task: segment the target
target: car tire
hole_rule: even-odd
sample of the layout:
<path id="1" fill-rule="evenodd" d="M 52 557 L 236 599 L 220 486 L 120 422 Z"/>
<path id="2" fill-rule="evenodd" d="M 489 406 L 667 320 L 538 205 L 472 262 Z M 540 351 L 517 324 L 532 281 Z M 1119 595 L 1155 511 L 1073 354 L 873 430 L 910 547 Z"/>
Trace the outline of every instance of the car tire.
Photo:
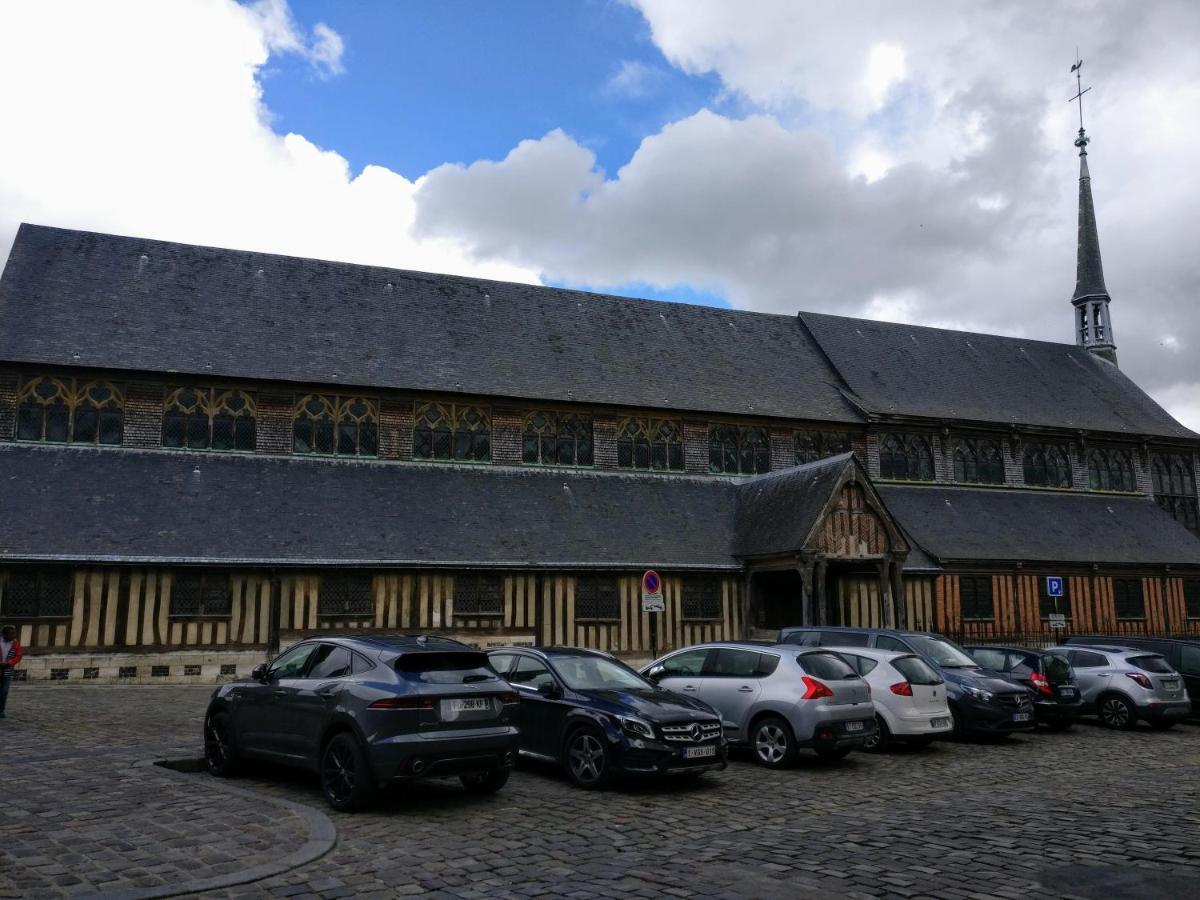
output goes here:
<path id="1" fill-rule="evenodd" d="M 496 793 L 508 782 L 510 774 L 508 769 L 499 768 L 486 772 L 469 774 L 460 776 L 460 781 L 464 789 L 469 793 L 477 795 L 488 795 Z"/>
<path id="2" fill-rule="evenodd" d="M 950 715 L 952 727 L 950 736 L 957 740 L 963 740 L 967 735 L 967 730 L 962 716 L 952 705 L 950 708 Z"/>
<path id="3" fill-rule="evenodd" d="M 768 768 L 776 769 L 789 767 L 794 764 L 798 750 L 795 737 L 789 724 L 782 718 L 775 716 L 767 716 L 755 723 L 750 736 L 750 744 L 755 762 Z"/>
<path id="4" fill-rule="evenodd" d="M 344 731 L 336 734 L 327 742 L 321 754 L 319 770 L 322 792 L 330 806 L 339 812 L 352 812 L 366 808 L 375 800 L 376 786 L 360 742 L 353 734 Z"/>
<path id="5" fill-rule="evenodd" d="M 238 750 L 235 733 L 231 717 L 226 712 L 218 711 L 207 716 L 204 727 L 204 746 L 206 770 L 216 777 L 231 777 L 237 774 L 241 767 L 241 758 Z"/>
<path id="6" fill-rule="evenodd" d="M 892 740 L 890 733 L 885 721 L 878 713 L 876 716 L 876 730 L 874 734 L 865 740 L 862 749 L 868 752 L 881 753 L 887 751 L 891 744 Z"/>
<path id="7" fill-rule="evenodd" d="M 1148 721 L 1153 729 L 1162 731 L 1172 729 L 1176 724 L 1176 720 L 1170 719 L 1157 719 Z"/>
<path id="8" fill-rule="evenodd" d="M 1135 727 L 1137 723 L 1137 716 L 1133 707 L 1125 698 L 1118 694 L 1107 694 L 1100 698 L 1098 706 L 1098 713 L 1103 726 L 1118 730 L 1129 730 Z"/>
<path id="9" fill-rule="evenodd" d="M 816 747 L 814 749 L 820 761 L 826 763 L 832 763 L 845 759 L 852 751 L 854 747 L 846 746 L 839 746 L 827 747 Z"/>
<path id="10" fill-rule="evenodd" d="M 563 761 L 568 777 L 575 786 L 588 790 L 602 789 L 611 779 L 612 760 L 603 734 L 594 727 L 588 726 L 577 729 L 570 734 L 564 744 Z"/>

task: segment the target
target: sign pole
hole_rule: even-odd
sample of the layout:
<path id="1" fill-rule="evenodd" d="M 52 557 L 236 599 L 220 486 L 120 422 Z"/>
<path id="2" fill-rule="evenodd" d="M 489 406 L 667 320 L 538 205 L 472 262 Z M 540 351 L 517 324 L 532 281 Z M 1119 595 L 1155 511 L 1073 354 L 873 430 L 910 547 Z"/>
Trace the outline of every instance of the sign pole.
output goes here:
<path id="1" fill-rule="evenodd" d="M 641 610 L 649 614 L 650 632 L 650 644 L 653 658 L 657 658 L 658 652 L 657 634 L 658 614 L 664 610 L 665 604 L 662 592 L 662 580 L 655 570 L 647 570 L 642 577 Z"/>

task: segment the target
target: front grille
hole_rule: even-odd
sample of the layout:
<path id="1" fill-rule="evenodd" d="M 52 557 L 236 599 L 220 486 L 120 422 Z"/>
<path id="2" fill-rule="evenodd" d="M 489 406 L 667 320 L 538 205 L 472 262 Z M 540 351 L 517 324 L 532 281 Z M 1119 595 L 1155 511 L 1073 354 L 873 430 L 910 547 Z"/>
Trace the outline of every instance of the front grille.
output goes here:
<path id="1" fill-rule="evenodd" d="M 1032 705 L 1031 701 L 1027 693 L 1017 693 L 1001 694 L 997 696 L 997 702 L 1004 707 L 1019 710 L 1029 709 Z"/>
<path id="2" fill-rule="evenodd" d="M 661 726 L 663 740 L 684 743 L 701 743 L 713 740 L 719 737 L 721 730 L 721 723 L 716 720 L 705 720 L 697 722 L 680 723 Z"/>

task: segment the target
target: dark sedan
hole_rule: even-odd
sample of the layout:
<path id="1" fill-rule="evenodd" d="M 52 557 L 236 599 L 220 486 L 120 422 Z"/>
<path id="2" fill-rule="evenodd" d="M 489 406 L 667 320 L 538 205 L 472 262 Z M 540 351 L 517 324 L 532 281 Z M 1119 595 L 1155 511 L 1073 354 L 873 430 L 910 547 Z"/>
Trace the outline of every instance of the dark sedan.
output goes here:
<path id="1" fill-rule="evenodd" d="M 467 791 L 491 794 L 505 785 L 517 753 L 517 731 L 513 719 L 519 696 L 492 669 L 485 654 L 457 641 L 428 636 L 400 637 L 313 637 L 294 645 L 270 663 L 256 667 L 251 677 L 226 684 L 215 690 L 205 717 L 204 740 L 207 769 L 216 776 L 234 775 L 243 759 L 256 758 L 317 771 L 324 795 L 335 809 L 347 811 L 368 806 L 378 789 L 400 781 L 436 776 L 458 775 Z"/>
<path id="2" fill-rule="evenodd" d="M 1068 729 L 1080 715 L 1083 704 L 1074 671 L 1065 653 L 1006 646 L 982 645 L 965 648 L 982 668 L 993 672 L 1008 681 L 1026 688 L 1034 706 L 1036 722 L 1052 730 Z"/>
<path id="3" fill-rule="evenodd" d="M 520 750 L 525 755 L 562 765 L 571 781 L 586 790 L 602 787 L 618 775 L 678 775 L 694 777 L 726 765 L 727 748 L 718 713 L 702 702 L 663 690 L 608 654 L 583 649 L 511 647 L 488 651 L 494 669 L 519 691 Z"/>

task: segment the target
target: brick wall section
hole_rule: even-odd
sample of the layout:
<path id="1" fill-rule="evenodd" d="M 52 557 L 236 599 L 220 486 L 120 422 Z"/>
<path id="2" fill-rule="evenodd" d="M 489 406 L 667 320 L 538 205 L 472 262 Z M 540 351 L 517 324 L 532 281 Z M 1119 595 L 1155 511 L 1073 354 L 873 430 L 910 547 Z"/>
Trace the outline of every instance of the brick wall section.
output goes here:
<path id="1" fill-rule="evenodd" d="M 795 453 L 795 433 L 793 429 L 785 428 L 771 428 L 769 437 L 771 457 L 771 470 L 776 471 L 796 466 Z"/>
<path id="2" fill-rule="evenodd" d="M 293 444 L 292 425 L 294 398 L 291 393 L 267 392 L 258 392 L 256 399 L 257 410 L 256 429 L 256 452 L 266 454 L 286 454 L 291 452 Z"/>
<path id="3" fill-rule="evenodd" d="M 161 447 L 164 389 L 161 384 L 140 383 L 134 382 L 126 386 L 125 408 L 122 445 L 126 447 L 149 449 Z"/>
<path id="4" fill-rule="evenodd" d="M 519 409 L 508 407 L 494 407 L 492 411 L 492 429 L 491 442 L 492 462 L 496 464 L 511 465 L 520 465 L 522 461 L 522 439 L 524 412 Z"/>
<path id="5" fill-rule="evenodd" d="M 382 399 L 380 407 L 379 457 L 385 459 L 411 460 L 414 417 L 414 406 L 412 400 Z"/>
<path id="6" fill-rule="evenodd" d="M 683 420 L 684 456 L 685 471 L 692 473 L 707 473 L 709 469 L 709 425 L 705 420 Z"/>
<path id="7" fill-rule="evenodd" d="M 14 372 L 0 372 L 0 440 L 5 441 L 13 440 L 15 433 L 16 407 L 16 398 L 18 386 L 18 375 Z"/>
<path id="8" fill-rule="evenodd" d="M 873 479 L 878 479 L 880 475 L 879 433 L 873 429 L 867 433 L 863 439 L 863 446 L 861 459 L 865 462 L 868 474 Z M 858 445 L 851 443 L 855 450 L 859 452 Z"/>
<path id="9" fill-rule="evenodd" d="M 611 469 L 617 467 L 617 429 L 620 421 L 615 417 L 604 415 L 595 415 L 593 421 L 594 464 L 597 468 Z"/>

